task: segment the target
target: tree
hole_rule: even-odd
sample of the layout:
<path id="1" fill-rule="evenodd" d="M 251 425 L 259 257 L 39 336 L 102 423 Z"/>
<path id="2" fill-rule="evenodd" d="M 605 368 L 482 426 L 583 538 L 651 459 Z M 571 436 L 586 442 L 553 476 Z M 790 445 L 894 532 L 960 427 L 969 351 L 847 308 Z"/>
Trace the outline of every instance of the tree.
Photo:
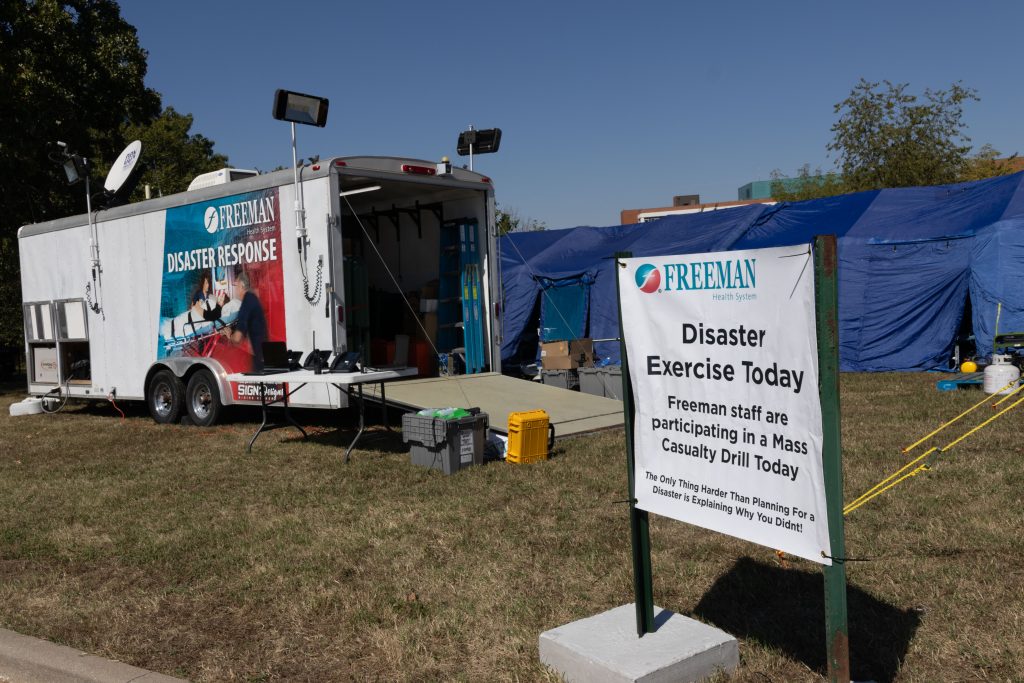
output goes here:
<path id="1" fill-rule="evenodd" d="M 118 4 L 112 0 L 0 0 L 0 347 L 21 347 L 23 326 L 16 232 L 22 225 L 85 212 L 84 190 L 79 186 L 69 189 L 59 165 L 50 158 L 50 146 L 59 139 L 93 163 L 93 191 L 98 190 L 108 166 L 129 140 L 140 138 L 144 145 L 143 162 L 150 161 L 142 181 L 157 185 L 164 194 L 185 189 L 193 175 L 225 165 L 227 159 L 212 152 L 212 142 L 199 135 L 189 135 L 193 119 L 169 108 L 161 113 L 161 95 L 144 85 L 147 53 L 139 45 L 136 30 L 121 17 Z"/>
<path id="2" fill-rule="evenodd" d="M 1 0 L 0 5 L 0 33 L 4 46 L 0 53 L 0 139 L 0 176 L 5 188 L 0 203 L 0 236 L 10 237 L 20 224 L 54 217 L 82 210 L 82 198 L 66 189 L 60 168 L 49 159 L 47 145 L 59 139 L 89 159 L 112 159 L 123 145 L 120 133 L 123 123 L 151 121 L 160 111 L 160 94 L 145 87 L 146 53 L 139 46 L 135 29 L 120 17 L 118 5 L 111 0 L 80 0 L 59 3 L 55 0 Z"/>
<path id="3" fill-rule="evenodd" d="M 835 155 L 839 172 L 847 192 L 885 188 L 955 183 L 964 172 L 971 147 L 963 121 L 963 107 L 967 102 L 980 100 L 975 90 L 954 82 L 948 90 L 925 89 L 922 102 L 914 95 L 907 92 L 908 84 L 874 83 L 861 79 L 847 98 L 833 107 L 839 119 L 832 127 L 833 139 L 826 148 Z"/>
<path id="4" fill-rule="evenodd" d="M 545 230 L 547 226 L 544 222 L 534 219 L 521 216 L 516 208 L 510 208 L 507 212 L 499 207 L 496 211 L 496 223 L 499 235 L 504 235 L 513 232 L 519 232 L 538 231 Z"/>
<path id="5" fill-rule="evenodd" d="M 812 174 L 808 163 L 802 167 L 795 178 L 785 178 L 778 169 L 772 173 L 772 197 L 781 201 L 797 201 L 873 189 L 944 184 L 985 178 L 1014 172 L 1013 156 L 1002 160 L 998 151 L 986 144 L 973 156 L 963 117 L 964 104 L 971 101 L 980 101 L 976 91 L 956 82 L 947 90 L 924 90 L 923 102 L 915 95 L 907 93 L 908 84 L 874 83 L 861 79 L 847 98 L 833 107 L 839 118 L 831 128 L 834 137 L 826 148 L 836 159 L 836 172 L 823 173 L 819 168 Z"/>
<path id="6" fill-rule="evenodd" d="M 989 144 L 984 144 L 978 152 L 969 158 L 961 178 L 964 181 L 979 180 L 992 177 L 1011 174 L 1019 170 L 1014 162 L 1019 158 L 1016 153 L 1006 158 L 1001 158 L 1001 153 Z"/>
<path id="7" fill-rule="evenodd" d="M 0 332 L 0 346 L 19 346 L 23 343 L 16 233 L 20 225 L 85 211 L 84 198 L 78 188 L 68 189 L 60 167 L 48 158 L 48 144 L 60 139 L 87 158 L 111 158 L 121 150 L 120 128 L 127 121 L 147 121 L 159 113 L 160 95 L 144 86 L 147 54 L 139 47 L 135 29 L 120 17 L 118 5 L 111 0 L 0 0 L 0 129 Z"/>

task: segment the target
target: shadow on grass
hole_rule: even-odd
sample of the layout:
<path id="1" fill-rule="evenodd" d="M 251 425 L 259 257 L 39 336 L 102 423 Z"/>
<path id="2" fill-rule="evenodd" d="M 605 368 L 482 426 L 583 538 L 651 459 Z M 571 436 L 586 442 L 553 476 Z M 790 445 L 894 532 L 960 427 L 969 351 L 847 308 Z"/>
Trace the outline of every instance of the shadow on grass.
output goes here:
<path id="1" fill-rule="evenodd" d="M 827 670 L 824 613 L 824 586 L 822 573 L 782 568 L 758 562 L 749 558 L 740 558 L 730 570 L 719 578 L 694 609 L 695 615 L 739 638 L 754 640 L 779 650 L 823 674 Z M 920 621 L 919 615 L 912 610 L 903 610 L 883 602 L 856 587 L 847 586 L 851 673 L 854 680 L 892 681 L 896 676 Z"/>
<path id="2" fill-rule="evenodd" d="M 356 451 L 372 451 L 388 453 L 408 453 L 409 447 L 403 442 L 401 433 L 396 427 L 392 427 L 392 431 L 388 431 L 382 426 L 368 425 L 356 445 Z M 344 450 L 352 443 L 358 432 L 358 426 L 339 428 L 323 428 L 319 431 L 310 432 L 305 442 L 335 447 Z M 302 442 L 302 437 L 298 435 L 282 440 L 288 442 Z"/>
<path id="3" fill-rule="evenodd" d="M 291 408 L 291 417 L 309 433 L 307 441 L 346 449 L 358 433 L 358 412 L 354 406 L 338 409 Z M 366 428 L 357 445 L 357 449 L 393 453 L 407 453 L 409 447 L 401 441 L 401 409 L 389 408 L 386 415 L 390 430 L 385 429 L 385 413 L 378 404 L 367 403 L 365 418 Z M 116 407 L 102 396 L 91 399 L 73 399 L 60 411 L 72 415 L 118 418 L 122 412 L 125 418 L 149 419 L 150 415 L 146 402 L 137 400 L 117 400 Z M 261 408 L 257 405 L 240 405 L 224 406 L 217 425 L 252 425 L 252 432 L 256 431 L 261 420 Z M 0 381 L 0 398 L 23 393 L 25 385 L 10 381 Z M 269 408 L 269 424 L 278 424 L 285 421 L 283 408 L 278 404 Z M 295 435 L 281 440 L 289 442 L 302 440 L 295 431 Z M 189 417 L 182 415 L 181 424 L 190 425 Z"/>

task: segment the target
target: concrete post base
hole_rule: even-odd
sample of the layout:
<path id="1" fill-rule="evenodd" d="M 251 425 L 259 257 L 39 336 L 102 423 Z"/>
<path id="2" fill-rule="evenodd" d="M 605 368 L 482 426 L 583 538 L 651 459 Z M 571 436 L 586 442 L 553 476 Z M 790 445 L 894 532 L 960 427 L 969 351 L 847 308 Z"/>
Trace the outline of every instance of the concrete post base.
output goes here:
<path id="1" fill-rule="evenodd" d="M 541 662 L 557 671 L 570 683 L 680 683 L 701 681 L 720 670 L 733 671 L 739 664 L 738 643 L 736 639 L 720 630 L 689 618 L 655 607 L 655 632 L 646 634 L 642 639 L 637 636 L 635 605 L 627 604 L 597 615 L 556 628 L 540 634 L 539 645 Z"/>

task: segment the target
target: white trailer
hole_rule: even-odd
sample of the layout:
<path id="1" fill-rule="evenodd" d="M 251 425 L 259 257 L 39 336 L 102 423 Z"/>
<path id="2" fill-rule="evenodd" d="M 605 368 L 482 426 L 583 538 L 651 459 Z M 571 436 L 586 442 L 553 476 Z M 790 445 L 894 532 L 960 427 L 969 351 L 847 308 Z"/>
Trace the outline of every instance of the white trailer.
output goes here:
<path id="1" fill-rule="evenodd" d="M 307 165 L 300 169 L 297 198 L 292 168 L 92 213 L 93 226 L 85 215 L 25 226 L 18 230 L 29 394 L 91 399 L 145 400 L 156 422 L 175 422 L 185 413 L 198 425 L 214 424 L 223 405 L 259 401 L 242 385 L 226 382 L 227 374 L 259 369 L 264 341 L 279 341 L 305 358 L 315 348 L 337 354 L 358 350 L 365 364 L 385 364 L 384 351 L 394 339 L 412 339 L 411 365 L 420 365 L 420 374 L 436 374 L 436 351 L 462 358 L 473 372 L 500 372 L 500 331 L 495 293 L 499 291 L 493 190 L 489 177 L 429 161 L 383 157 L 342 157 Z M 345 407 L 348 397 L 332 387 L 310 386 L 295 394 L 291 405 L 322 408 Z M 465 303 L 460 295 L 467 278 L 479 277 L 479 297 Z M 475 342 L 476 361 L 464 358 Z M 424 363 L 422 345 L 431 357 Z"/>

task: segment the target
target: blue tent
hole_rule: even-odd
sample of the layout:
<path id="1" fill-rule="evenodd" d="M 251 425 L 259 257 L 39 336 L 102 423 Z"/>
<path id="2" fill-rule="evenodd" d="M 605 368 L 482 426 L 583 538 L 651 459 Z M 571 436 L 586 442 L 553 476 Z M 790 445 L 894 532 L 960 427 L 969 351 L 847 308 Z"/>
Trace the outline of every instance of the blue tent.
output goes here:
<path id="1" fill-rule="evenodd" d="M 616 339 L 619 335 L 612 255 L 623 250 L 646 257 L 809 243 L 817 234 L 836 234 L 839 248 L 840 367 L 848 372 L 947 369 L 958 334 L 973 329 L 979 353 L 991 351 L 999 309 L 999 331 L 1024 331 L 1024 173 L 973 182 L 943 186 L 872 191 L 803 202 L 745 206 L 726 210 L 671 216 L 647 223 L 607 227 L 585 227 L 506 235 L 500 243 L 504 309 L 502 357 L 505 364 L 536 358 L 536 341 L 572 338 Z M 618 343 L 597 342 L 596 355 L 618 362 Z"/>

